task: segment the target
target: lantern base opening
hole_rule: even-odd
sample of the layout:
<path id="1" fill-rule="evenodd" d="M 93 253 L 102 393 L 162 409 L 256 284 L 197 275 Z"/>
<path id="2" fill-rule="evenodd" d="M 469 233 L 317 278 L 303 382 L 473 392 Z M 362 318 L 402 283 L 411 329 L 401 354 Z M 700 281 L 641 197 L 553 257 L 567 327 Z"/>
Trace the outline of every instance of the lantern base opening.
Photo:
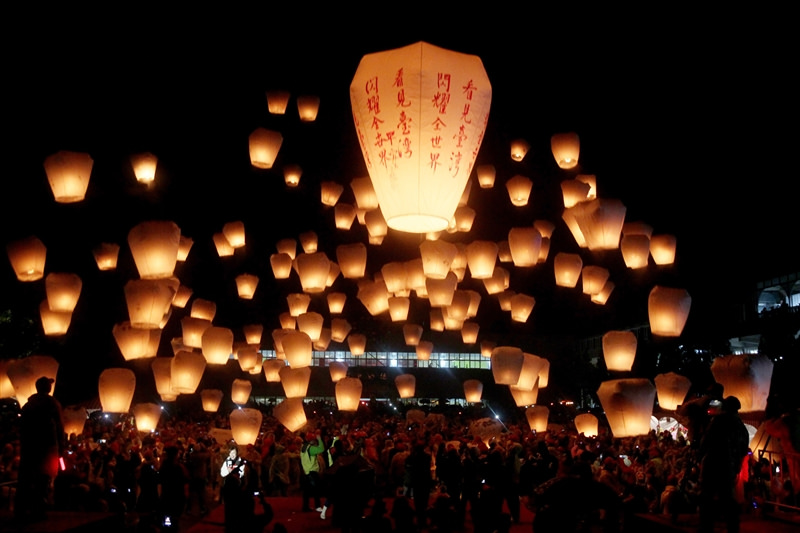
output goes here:
<path id="1" fill-rule="evenodd" d="M 439 216 L 422 214 L 408 214 L 390 217 L 386 219 L 387 226 L 395 230 L 411 233 L 424 233 L 442 231 L 448 228 L 449 224 L 449 220 Z"/>

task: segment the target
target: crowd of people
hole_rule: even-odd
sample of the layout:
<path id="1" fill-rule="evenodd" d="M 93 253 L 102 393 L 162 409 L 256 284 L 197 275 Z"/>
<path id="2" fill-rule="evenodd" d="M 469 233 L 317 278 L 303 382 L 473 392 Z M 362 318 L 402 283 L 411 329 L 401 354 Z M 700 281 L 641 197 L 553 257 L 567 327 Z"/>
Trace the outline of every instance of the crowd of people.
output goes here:
<path id="1" fill-rule="evenodd" d="M 301 496 L 300 512 L 316 513 L 344 533 L 380 531 L 449 533 L 461 530 L 468 518 L 476 533 L 503 532 L 519 521 L 522 505 L 533 511 L 535 532 L 564 531 L 567 525 L 603 520 L 607 531 L 621 530 L 626 518 L 639 513 L 660 513 L 677 520 L 681 514 L 699 512 L 703 518 L 728 517 L 731 524 L 765 500 L 774 501 L 778 494 L 797 505 L 795 491 L 769 474 L 769 461 L 732 446 L 740 424 L 734 399 L 725 399 L 719 413 L 730 415 L 717 431 L 710 423 L 706 431 L 716 436 L 701 445 L 702 437 L 655 431 L 637 437 L 615 438 L 608 430 L 590 438 L 567 427 L 538 434 L 530 430 L 523 416 L 507 423 L 494 435 L 471 433 L 472 421 L 465 415 L 437 416 L 430 414 L 421 420 L 383 410 L 360 409 L 356 412 L 338 412 L 332 404 L 309 405 L 308 422 L 302 431 L 290 432 L 272 416 L 264 416 L 261 432 L 255 444 L 237 445 L 231 441 L 227 413 L 163 416 L 155 433 L 138 432 L 131 416 L 91 416 L 81 434 L 71 434 L 64 440 L 63 464 L 54 479 L 48 501 L 51 509 L 119 511 L 137 519 L 139 531 L 175 531 L 184 517 L 205 515 L 216 504 L 225 504 L 228 531 L 246 531 L 281 531 L 286 525 L 271 522 L 272 510 L 264 497 Z M 18 434 L 6 438 L 2 474 L 8 479 L 19 473 L 19 457 L 25 445 Z M 720 457 L 725 447 L 732 449 L 726 464 L 713 467 L 726 472 L 724 487 L 718 474 L 714 488 L 703 477 L 705 458 Z M 723 508 L 716 507 L 724 490 L 732 491 Z M 263 511 L 253 510 L 259 501 Z"/>

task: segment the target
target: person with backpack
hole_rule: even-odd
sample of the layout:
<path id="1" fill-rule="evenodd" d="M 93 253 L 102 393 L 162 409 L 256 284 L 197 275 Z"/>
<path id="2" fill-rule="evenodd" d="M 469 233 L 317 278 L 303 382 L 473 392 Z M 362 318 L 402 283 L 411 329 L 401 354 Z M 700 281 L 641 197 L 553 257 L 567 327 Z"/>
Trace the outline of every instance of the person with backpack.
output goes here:
<path id="1" fill-rule="evenodd" d="M 317 512 L 322 512 L 322 484 L 320 462 L 322 459 L 321 455 L 325 450 L 325 446 L 321 436 L 318 432 L 309 432 L 306 433 L 304 442 L 302 446 L 300 455 L 302 471 L 300 482 L 302 494 L 302 512 L 311 512 L 309 501 L 313 499 L 314 507 Z"/>

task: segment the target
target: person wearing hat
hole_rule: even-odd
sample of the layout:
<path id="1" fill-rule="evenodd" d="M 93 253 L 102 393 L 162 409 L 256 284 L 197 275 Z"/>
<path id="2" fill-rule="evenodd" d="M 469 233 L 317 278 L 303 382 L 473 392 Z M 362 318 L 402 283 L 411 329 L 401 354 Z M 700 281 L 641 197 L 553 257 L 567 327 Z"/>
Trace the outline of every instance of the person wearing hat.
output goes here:
<path id="1" fill-rule="evenodd" d="M 728 532 L 738 532 L 740 528 L 740 518 L 741 506 L 735 496 L 736 478 L 749 451 L 749 434 L 738 413 L 741 406 L 740 401 L 734 396 L 728 396 L 722 400 L 719 410 L 714 414 L 703 435 L 698 454 L 700 463 L 699 502 L 700 533 L 709 533 L 714 531 L 714 523 L 718 517 L 725 521 Z"/>
<path id="2" fill-rule="evenodd" d="M 62 407 L 59 401 L 50 394 L 54 382 L 52 378 L 42 376 L 35 381 L 36 392 L 28 398 L 20 413 L 20 456 L 19 479 L 16 496 L 15 517 L 21 521 L 40 521 L 47 518 L 47 509 L 52 505 L 53 484 L 58 471 L 59 462 L 66 445 L 66 437 L 62 417 Z"/>
<path id="3" fill-rule="evenodd" d="M 309 500 L 313 498 L 315 510 L 319 513 L 323 511 L 321 499 L 322 491 L 320 469 L 320 454 L 324 453 L 325 447 L 321 435 L 312 431 L 306 433 L 300 452 L 302 471 L 300 482 L 302 493 L 302 512 L 310 512 Z"/>

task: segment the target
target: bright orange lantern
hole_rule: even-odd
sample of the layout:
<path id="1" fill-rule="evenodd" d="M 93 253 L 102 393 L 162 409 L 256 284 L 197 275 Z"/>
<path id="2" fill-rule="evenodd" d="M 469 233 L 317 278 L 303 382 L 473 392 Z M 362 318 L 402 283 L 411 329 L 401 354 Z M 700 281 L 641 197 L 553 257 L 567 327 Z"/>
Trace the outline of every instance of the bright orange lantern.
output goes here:
<path id="1" fill-rule="evenodd" d="M 142 432 L 151 432 L 155 431 L 161 416 L 162 410 L 160 405 L 155 403 L 146 402 L 133 405 L 133 413 L 135 420 L 136 428 Z"/>
<path id="2" fill-rule="evenodd" d="M 151 153 L 147 152 L 138 154 L 132 155 L 130 159 L 135 178 L 139 183 L 150 184 L 154 181 L 157 167 L 158 158 Z"/>
<path id="3" fill-rule="evenodd" d="M 40 318 L 45 336 L 61 336 L 66 334 L 71 323 L 72 315 L 72 311 L 54 311 L 49 308 L 47 300 L 43 300 L 39 305 Z"/>
<path id="4" fill-rule="evenodd" d="M 482 398 L 483 387 L 483 383 L 479 380 L 475 379 L 468 379 L 463 382 L 464 393 L 466 401 L 471 402 L 480 402 Z"/>
<path id="5" fill-rule="evenodd" d="M 286 366 L 285 360 L 279 359 L 267 359 L 263 364 L 262 369 L 264 373 L 266 381 L 269 383 L 276 383 L 281 381 L 280 376 L 280 370 Z"/>
<path id="6" fill-rule="evenodd" d="M 335 315 L 341 314 L 345 305 L 347 297 L 346 293 L 340 292 L 329 292 L 326 297 L 330 314 Z"/>
<path id="7" fill-rule="evenodd" d="M 734 396 L 740 401 L 742 413 L 756 412 L 765 410 L 770 389 L 774 364 L 770 358 L 764 355 L 741 354 L 743 355 L 728 355 L 715 358 L 711 366 L 711 371 L 715 381 L 723 385 L 723 396 Z"/>
<path id="8" fill-rule="evenodd" d="M 530 147 L 529 143 L 525 140 L 520 138 L 521 139 L 516 139 L 511 142 L 510 149 L 511 153 L 510 154 L 511 159 L 518 162 L 523 160 L 528 151 Z"/>
<path id="9" fill-rule="evenodd" d="M 118 257 L 120 246 L 114 243 L 102 243 L 93 248 L 93 254 L 99 270 L 104 271 L 114 270 L 117 265 Z"/>
<path id="10" fill-rule="evenodd" d="M 7 253 L 13 269 L 18 280 L 24 282 L 36 281 L 42 278 L 44 274 L 46 254 L 46 248 L 42 241 L 34 236 L 12 242 L 7 245 Z"/>
<path id="11" fill-rule="evenodd" d="M 266 97 L 268 105 L 268 113 L 281 115 L 285 114 L 291 94 L 287 91 L 281 90 L 271 90 L 266 92 Z"/>
<path id="12" fill-rule="evenodd" d="M 356 333 L 352 333 L 348 335 L 347 340 L 350 351 L 353 356 L 362 356 L 365 352 L 367 339 L 364 334 Z"/>
<path id="13" fill-rule="evenodd" d="M 491 359 L 491 364 L 493 376 L 496 384 L 505 385 L 516 385 L 519 380 L 522 370 L 525 358 L 523 350 L 517 347 L 509 346 L 497 346 L 492 350 Z"/>
<path id="14" fill-rule="evenodd" d="M 649 379 L 643 378 L 630 378 L 606 381 L 602 383 L 598 389 L 597 394 L 604 411 L 614 438 L 620 438 L 647 435 L 650 430 L 650 420 L 655 402 L 656 389 Z"/>
<path id="15" fill-rule="evenodd" d="M 337 260 L 343 277 L 349 279 L 359 279 L 364 277 L 366 268 L 367 258 L 367 247 L 361 242 L 352 244 L 338 245 L 336 249 Z"/>
<path id="16" fill-rule="evenodd" d="M 104 412 L 111 413 L 127 413 L 130 408 L 136 385 L 136 376 L 132 370 L 125 368 L 109 368 L 102 371 L 99 377 L 98 386 L 99 399 Z"/>
<path id="17" fill-rule="evenodd" d="M 250 274 L 244 273 L 237 276 L 235 280 L 237 287 L 238 296 L 243 299 L 253 299 L 255 291 L 259 281 L 258 276 Z"/>
<path id="18" fill-rule="evenodd" d="M 153 329 L 137 328 L 133 328 L 129 322 L 125 321 L 114 325 L 112 329 L 112 333 L 123 357 L 127 361 L 156 356 L 162 330 L 157 328 Z"/>
<path id="19" fill-rule="evenodd" d="M 532 180 L 526 176 L 516 175 L 506 182 L 506 188 L 512 205 L 520 207 L 521 206 L 526 206 L 528 203 L 533 184 Z"/>
<path id="20" fill-rule="evenodd" d="M 664 287 L 656 285 L 651 291 L 648 297 L 648 307 L 649 321 L 652 334 L 668 337 L 679 337 L 687 321 L 691 306 L 691 295 L 684 289 Z"/>
<path id="21" fill-rule="evenodd" d="M 416 346 L 416 355 L 418 360 L 426 361 L 429 360 L 432 353 L 433 347 L 433 342 L 426 340 L 420 340 Z"/>
<path id="22" fill-rule="evenodd" d="M 596 416 L 590 413 L 583 413 L 575 416 L 574 421 L 577 433 L 589 438 L 598 436 L 598 430 L 599 422 Z"/>
<path id="23" fill-rule="evenodd" d="M 331 380 L 335 383 L 347 376 L 348 366 L 346 363 L 338 361 L 331 361 L 329 364 L 329 369 Z"/>
<path id="24" fill-rule="evenodd" d="M 669 372 L 656 375 L 654 381 L 657 391 L 658 402 L 661 408 L 667 410 L 676 410 L 684 401 L 691 387 L 691 381 L 686 377 L 674 372 Z"/>
<path id="25" fill-rule="evenodd" d="M 664 234 L 659 234 L 657 235 L 653 235 L 650 239 L 650 252 L 656 265 L 669 265 L 674 263 L 676 251 L 676 238 L 674 235 Z"/>
<path id="26" fill-rule="evenodd" d="M 290 433 L 298 430 L 307 424 L 307 417 L 306 417 L 302 398 L 288 398 L 288 397 L 273 408 L 273 415 Z"/>
<path id="27" fill-rule="evenodd" d="M 194 393 L 198 386 L 207 365 L 206 359 L 202 353 L 185 351 L 181 350 L 172 358 L 171 373 L 171 390 L 176 393 L 183 394 L 190 394 Z"/>
<path id="28" fill-rule="evenodd" d="M 525 414 L 531 430 L 537 433 L 542 433 L 547 431 L 547 426 L 549 415 L 549 410 L 547 407 L 540 405 L 534 405 L 526 409 Z"/>
<path id="29" fill-rule="evenodd" d="M 510 251 L 514 265 L 518 267 L 524 267 L 536 265 L 538 263 L 542 237 L 536 228 L 532 226 L 526 227 L 514 227 L 509 230 L 508 235 L 508 242 Z"/>
<path id="30" fill-rule="evenodd" d="M 362 58 L 350 87 L 353 116 L 365 161 L 383 214 L 389 227 L 401 231 L 421 233 L 446 229 L 462 196 L 482 140 L 491 102 L 491 86 L 479 57 L 442 49 L 423 42 L 405 47 L 366 55 Z M 376 138 L 394 140 L 391 144 L 374 142 Z M 441 139 L 436 143 L 429 142 L 431 138 Z"/>
<path id="31" fill-rule="evenodd" d="M 554 259 L 554 265 L 555 281 L 557 286 L 568 287 L 575 287 L 580 277 L 583 266 L 581 255 L 562 252 L 558 252 Z"/>
<path id="32" fill-rule="evenodd" d="M 233 332 L 230 328 L 214 326 L 211 326 L 203 332 L 201 341 L 202 347 L 202 353 L 208 364 L 215 365 L 225 365 L 233 352 L 233 341 L 234 337 Z"/>
<path id="33" fill-rule="evenodd" d="M 563 169 L 571 169 L 577 167 L 580 149 L 580 142 L 577 133 L 564 133 L 554 134 L 551 138 L 551 149 L 556 162 L 559 167 Z"/>
<path id="34" fill-rule="evenodd" d="M 294 164 L 290 164 L 283 167 L 284 179 L 285 184 L 290 187 L 298 187 L 302 174 L 302 169 L 300 165 Z"/>
<path id="35" fill-rule="evenodd" d="M 252 383 L 246 379 L 234 379 L 231 388 L 231 400 L 238 405 L 245 405 L 249 400 L 252 389 Z"/>
<path id="36" fill-rule="evenodd" d="M 494 165 L 479 165 L 476 170 L 478 181 L 480 188 L 492 188 L 494 185 L 496 175 L 496 171 Z"/>
<path id="37" fill-rule="evenodd" d="M 141 279 L 160 279 L 172 276 L 177 262 L 177 258 L 180 242 L 180 228 L 172 221 L 145 221 L 132 228 L 128 234 L 128 243 Z"/>
<path id="38" fill-rule="evenodd" d="M 312 122 L 316 120 L 320 104 L 320 97 L 313 95 L 298 95 L 296 99 L 297 103 L 299 117 L 302 122 Z"/>
<path id="39" fill-rule="evenodd" d="M 602 336 L 602 344 L 604 357 L 607 369 L 610 371 L 619 371 L 626 372 L 630 371 L 633 365 L 636 353 L 638 342 L 635 334 L 631 331 L 609 331 Z"/>
<path id="40" fill-rule="evenodd" d="M 321 184 L 321 204 L 328 206 L 335 206 L 337 203 L 344 189 L 342 185 L 333 181 L 323 181 Z"/>
<path id="41" fill-rule="evenodd" d="M 280 376 L 280 380 L 284 389 L 286 398 L 302 398 L 306 396 L 311 373 L 311 368 L 307 366 L 299 368 L 293 368 L 286 366 L 279 371 Z"/>
<path id="42" fill-rule="evenodd" d="M 85 197 L 92 172 L 93 160 L 89 154 L 69 151 L 60 151 L 47 157 L 44 162 L 47 178 L 56 202 L 61 203 L 68 203 L 81 202 Z"/>
<path id="43" fill-rule="evenodd" d="M 361 380 L 356 377 L 344 377 L 336 382 L 335 391 L 338 409 L 341 411 L 357 411 L 360 401 L 363 386 Z"/>
<path id="44" fill-rule="evenodd" d="M 239 408 L 232 411 L 229 417 L 231 432 L 233 438 L 237 445 L 241 446 L 254 445 L 259 435 L 263 416 L 260 410 L 252 408 Z"/>
<path id="45" fill-rule="evenodd" d="M 401 374 L 395 377 L 395 382 L 400 398 L 411 398 L 415 396 L 416 377 L 412 374 Z"/>
<path id="46" fill-rule="evenodd" d="M 217 412 L 225 393 L 218 389 L 205 389 L 200 392 L 203 409 L 206 412 Z"/>
<path id="47" fill-rule="evenodd" d="M 281 341 L 288 364 L 293 368 L 308 367 L 312 361 L 312 341 L 308 334 L 302 331 L 296 330 L 292 330 L 286 332 Z"/>
<path id="48" fill-rule="evenodd" d="M 275 162 L 283 140 L 282 135 L 278 132 L 259 127 L 250 134 L 249 139 L 250 160 L 252 165 L 257 168 L 264 169 L 270 169 Z"/>

